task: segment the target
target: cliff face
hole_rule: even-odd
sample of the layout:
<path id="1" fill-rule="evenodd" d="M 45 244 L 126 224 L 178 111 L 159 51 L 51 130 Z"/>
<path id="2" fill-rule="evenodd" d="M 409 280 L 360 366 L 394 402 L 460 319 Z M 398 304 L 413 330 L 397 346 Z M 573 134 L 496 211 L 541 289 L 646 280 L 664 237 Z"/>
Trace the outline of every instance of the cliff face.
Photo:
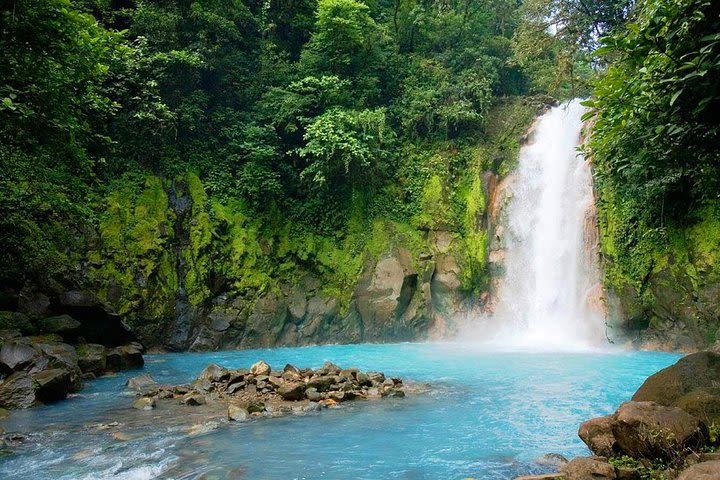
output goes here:
<path id="1" fill-rule="evenodd" d="M 720 219 L 711 211 L 706 211 L 701 220 L 689 227 L 668 232 L 669 240 L 664 248 L 647 249 L 643 252 L 634 251 L 634 259 L 638 262 L 645 260 L 645 275 L 638 281 L 623 272 L 623 265 L 612 254 L 612 244 L 605 243 L 604 254 L 606 273 L 606 283 L 609 288 L 612 323 L 638 347 L 667 350 L 694 351 L 713 345 L 718 339 L 718 329 L 720 325 Z"/>
<path id="2" fill-rule="evenodd" d="M 374 220 L 354 229 L 342 240 L 297 229 L 278 214 L 261 219 L 246 218 L 240 205 L 216 202 L 208 198 L 199 179 L 191 174 L 171 182 L 148 176 L 141 188 L 114 191 L 108 195 L 106 211 L 87 259 L 80 267 L 90 289 L 118 310 L 147 345 L 174 350 L 205 350 L 225 348 L 249 348 L 334 343 L 407 341 L 446 336 L 454 330 L 453 317 L 465 299 L 473 296 L 462 278 L 473 279 L 470 271 L 483 268 L 484 249 L 478 259 L 468 254 L 468 239 L 456 232 L 419 228 L 387 220 Z M 470 239 L 484 235 L 484 190 L 480 184 L 471 214 Z"/>

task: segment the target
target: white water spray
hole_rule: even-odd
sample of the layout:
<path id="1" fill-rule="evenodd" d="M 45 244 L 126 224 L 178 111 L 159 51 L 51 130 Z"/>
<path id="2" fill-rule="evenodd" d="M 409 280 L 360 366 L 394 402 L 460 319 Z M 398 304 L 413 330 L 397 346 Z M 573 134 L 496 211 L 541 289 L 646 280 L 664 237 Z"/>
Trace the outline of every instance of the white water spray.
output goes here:
<path id="1" fill-rule="evenodd" d="M 547 350 L 581 350 L 599 347 L 606 343 L 603 313 L 590 306 L 589 297 L 598 280 L 592 252 L 587 248 L 584 234 L 587 214 L 594 206 L 590 166 L 576 149 L 579 143 L 584 109 L 577 99 L 552 109 L 538 120 L 533 143 L 522 148 L 508 212 L 505 252 L 505 277 L 499 288 L 496 307 L 492 316 L 479 322 L 492 327 L 481 332 L 482 340 L 497 348 Z"/>

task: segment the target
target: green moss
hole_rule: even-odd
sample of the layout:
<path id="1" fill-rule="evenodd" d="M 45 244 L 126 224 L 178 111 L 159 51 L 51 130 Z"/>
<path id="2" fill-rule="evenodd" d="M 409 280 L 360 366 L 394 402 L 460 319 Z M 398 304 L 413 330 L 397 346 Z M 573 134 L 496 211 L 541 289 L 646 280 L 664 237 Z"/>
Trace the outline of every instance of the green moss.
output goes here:
<path id="1" fill-rule="evenodd" d="M 184 283 L 189 302 L 193 305 L 198 306 L 204 303 L 210 297 L 210 292 L 207 286 L 208 278 L 212 267 L 211 263 L 210 248 L 213 232 L 213 227 L 208 208 L 208 197 L 199 178 L 193 173 L 188 173 L 185 179 L 192 205 L 190 214 L 184 226 L 188 236 L 188 242 L 181 252 L 187 267 L 185 273 Z"/>

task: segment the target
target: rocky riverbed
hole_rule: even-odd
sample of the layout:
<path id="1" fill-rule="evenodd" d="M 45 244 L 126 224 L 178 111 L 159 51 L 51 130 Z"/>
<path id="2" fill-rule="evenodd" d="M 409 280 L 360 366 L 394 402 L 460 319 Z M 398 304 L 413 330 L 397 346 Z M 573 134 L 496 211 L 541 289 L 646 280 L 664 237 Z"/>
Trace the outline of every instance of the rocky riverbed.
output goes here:
<path id="1" fill-rule="evenodd" d="M 358 400 L 378 400 L 386 397 L 401 398 L 408 394 L 417 394 L 428 390 L 429 386 L 425 384 L 404 383 L 399 377 L 388 378 L 381 372 L 363 372 L 355 368 L 343 369 L 328 361 L 319 369 L 301 369 L 289 364 L 282 370 L 272 370 L 268 364 L 261 360 L 246 369 L 229 369 L 213 364 L 205 368 L 191 384 L 171 386 L 158 384 L 147 374 L 132 378 L 128 382 L 128 387 L 136 392 L 139 397 L 133 401 L 133 407 L 138 410 L 173 410 L 179 405 L 186 407 L 202 407 L 215 418 L 219 412 L 224 413 L 229 421 L 244 421 L 254 417 L 269 417 L 318 411 L 324 408 L 335 407 L 344 402 Z"/>
<path id="2" fill-rule="evenodd" d="M 515 480 L 610 480 L 615 479 L 638 480 L 720 480 L 720 354 L 712 352 L 699 352 L 688 356 L 648 378 L 629 401 L 621 404 L 614 414 L 589 420 L 580 425 L 578 434 L 594 455 L 563 461 L 557 473 L 519 477 Z"/>

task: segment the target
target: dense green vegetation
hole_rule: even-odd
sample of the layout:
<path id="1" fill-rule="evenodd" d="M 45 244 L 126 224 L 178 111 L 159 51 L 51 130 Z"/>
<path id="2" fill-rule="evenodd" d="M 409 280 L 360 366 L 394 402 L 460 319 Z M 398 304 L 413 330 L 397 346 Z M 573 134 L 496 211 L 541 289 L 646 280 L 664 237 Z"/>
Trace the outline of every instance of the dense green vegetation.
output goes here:
<path id="1" fill-rule="evenodd" d="M 323 280 L 325 290 L 345 304 L 366 260 L 400 243 L 418 255 L 427 249 L 425 231 L 447 230 L 460 239 L 456 254 L 461 262 L 464 288 L 479 289 L 486 279 L 485 191 L 481 176 L 486 170 L 505 174 L 512 167 L 518 139 L 535 114 L 539 102 L 521 98 L 530 94 L 568 92 L 573 81 L 535 82 L 535 72 L 557 63 L 557 48 L 548 46 L 542 60 L 530 67 L 519 61 L 517 31 L 528 18 L 513 0 L 475 2 L 315 0 L 256 2 L 252 0 L 207 0 L 185 1 L 32 0 L 2 2 L 0 53 L 0 168 L 1 284 L 17 288 L 29 283 L 93 284 L 129 317 L 164 318 L 172 315 L 176 295 L 182 291 L 192 305 L 202 305 L 219 291 L 263 293 L 307 271 Z"/>
<path id="2" fill-rule="evenodd" d="M 3 0 L 0 4 L 0 213 L 0 285 L 19 288 L 26 284 L 93 285 L 132 319 L 171 317 L 179 291 L 193 305 L 205 305 L 218 291 L 252 297 L 311 272 L 343 306 L 368 259 L 401 244 L 417 256 L 428 250 L 428 230 L 449 230 L 455 239 L 453 255 L 459 260 L 463 289 L 481 290 L 487 280 L 486 188 L 482 173 L 507 174 L 513 165 L 518 139 L 537 111 L 536 95 L 564 98 L 595 93 L 589 103 L 595 118 L 588 148 L 596 167 L 603 250 L 610 260 L 607 281 L 619 290 L 629 287 L 648 302 L 655 301 L 646 289 L 651 275 L 667 267 L 697 284 L 717 279 L 719 224 L 718 94 L 720 43 L 718 2 L 699 0 L 609 0 L 598 2 L 547 0 L 368 0 L 180 0 Z"/>
<path id="3" fill-rule="evenodd" d="M 681 291 L 679 308 L 693 301 L 699 288 L 720 281 L 720 117 L 720 7 L 717 2 L 698 0 L 644 0 L 637 4 L 630 20 L 623 28 L 604 38 L 596 54 L 610 66 L 596 85 L 594 97 L 589 103 L 594 120 L 592 135 L 587 147 L 594 160 L 604 251 L 612 261 L 607 271 L 607 282 L 619 291 L 630 289 L 649 307 L 658 302 L 655 275 L 667 272 L 662 288 Z M 694 322 L 707 322 L 708 335 L 713 335 L 718 325 L 712 319 L 694 318 Z M 643 313 L 639 319 L 641 326 L 652 319 Z"/>

